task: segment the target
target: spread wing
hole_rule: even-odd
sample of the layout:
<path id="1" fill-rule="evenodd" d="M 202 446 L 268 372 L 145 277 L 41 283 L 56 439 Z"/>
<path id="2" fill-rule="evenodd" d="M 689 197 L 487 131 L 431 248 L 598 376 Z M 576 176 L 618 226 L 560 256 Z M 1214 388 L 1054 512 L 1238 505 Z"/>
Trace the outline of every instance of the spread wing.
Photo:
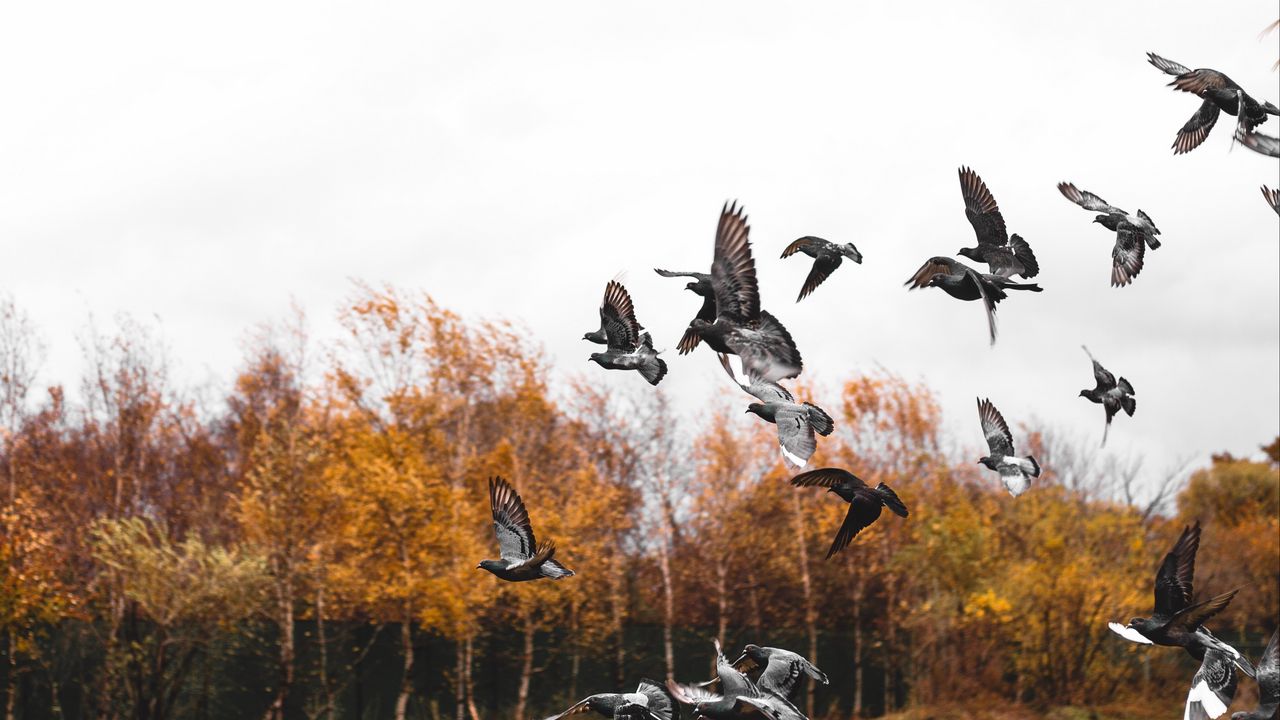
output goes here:
<path id="1" fill-rule="evenodd" d="M 845 517 L 832 544 L 826 557 L 828 558 L 848 546 L 853 539 L 858 533 L 878 519 L 882 511 L 883 504 L 879 499 L 864 491 L 859 491 L 850 504 Z"/>
<path id="2" fill-rule="evenodd" d="M 1200 538 L 1200 527 L 1198 522 L 1193 526 L 1185 527 L 1179 538 L 1173 547 L 1166 555 L 1157 573 L 1155 581 L 1154 598 L 1155 617 L 1168 617 L 1188 607 L 1193 596 L 1193 582 L 1196 555 Z"/>
<path id="3" fill-rule="evenodd" d="M 1189 720 L 1208 720 L 1225 714 L 1235 695 L 1236 687 L 1234 664 L 1226 654 L 1214 648 L 1205 651 L 1202 663 L 1192 679 L 1184 711 L 1184 719 Z"/>
<path id="4" fill-rule="evenodd" d="M 1092 355 L 1086 345 L 1082 347 L 1091 360 L 1096 386 L 1095 390 L 1100 391 L 1108 390 L 1116 386 L 1116 381 L 1113 374 L 1104 368 Z"/>
<path id="5" fill-rule="evenodd" d="M 788 245 L 783 251 L 780 257 L 784 259 L 804 249 L 816 251 L 821 250 L 829 244 L 823 239 L 813 236 L 806 236 L 797 239 Z"/>
<path id="6" fill-rule="evenodd" d="M 1198 628 L 1229 605 L 1234 596 L 1238 593 L 1238 589 L 1236 589 L 1185 608 L 1176 613 L 1163 627 L 1168 628 L 1176 623 L 1189 630 Z"/>
<path id="7" fill-rule="evenodd" d="M 831 275 L 842 263 L 842 256 L 824 253 L 819 255 L 815 260 L 797 298 L 797 303 L 807 296 Z"/>
<path id="8" fill-rule="evenodd" d="M 1272 207 L 1280 215 L 1280 189 L 1270 189 L 1262 185 L 1261 190 L 1263 195 L 1268 205 Z"/>
<path id="9" fill-rule="evenodd" d="M 717 357 L 722 367 L 729 376 L 744 390 L 764 403 L 777 402 L 795 402 L 792 394 L 778 383 L 762 379 L 753 373 L 748 373 L 749 383 L 745 384 L 739 383 L 731 366 L 729 356 L 723 353 L 717 353 Z"/>
<path id="10" fill-rule="evenodd" d="M 671 271 L 654 267 L 654 271 L 661 276 L 669 278 L 678 277 L 688 277 L 697 280 L 705 280 L 709 279 L 709 275 L 705 273 L 701 273 L 692 271 L 687 272 L 679 271 Z"/>
<path id="11" fill-rule="evenodd" d="M 994 198 L 985 184 L 977 174 L 967 167 L 962 167 L 959 171 L 960 182 L 965 205 L 966 215 L 974 229 L 980 245 L 988 245 L 1005 246 L 1009 240 L 1004 221 Z"/>
<path id="12" fill-rule="evenodd" d="M 641 679 L 636 692 L 648 698 L 647 708 L 652 717 L 656 717 L 660 720 L 678 720 L 678 713 L 675 700 L 666 687 L 651 679 Z"/>
<path id="13" fill-rule="evenodd" d="M 1064 197 L 1087 210 L 1108 213 L 1124 213 L 1124 211 L 1111 205 L 1098 196 L 1088 191 L 1078 189 L 1073 183 L 1061 182 L 1057 186 Z"/>
<path id="14" fill-rule="evenodd" d="M 786 650 L 772 649 L 765 669 L 759 678 L 758 686 L 784 699 L 788 698 L 793 692 L 801 676 L 807 675 L 824 684 L 829 684 L 828 676 L 802 656 Z"/>
<path id="15" fill-rule="evenodd" d="M 989 450 L 989 455 L 994 458 L 999 458 L 1014 455 L 1014 449 L 1012 436 L 1005 420 L 989 399 L 978 399 L 978 410 L 982 428 Z"/>
<path id="16" fill-rule="evenodd" d="M 526 561 L 534 556 L 537 545 L 526 508 L 517 492 L 501 476 L 489 479 L 489 489 L 491 508 L 495 532 L 500 546 L 500 557 L 505 560 L 520 562 Z"/>
<path id="17" fill-rule="evenodd" d="M 1131 283 L 1141 271 L 1143 267 L 1146 246 L 1140 234 L 1136 232 L 1126 223 L 1117 229 L 1112 255 L 1111 286 L 1116 287 L 1124 287 Z"/>
<path id="18" fill-rule="evenodd" d="M 909 285 L 911 290 L 926 287 L 935 275 L 960 275 L 967 269 L 960 263 L 951 258 L 943 256 L 935 256 L 926 261 L 903 285 Z"/>
<path id="19" fill-rule="evenodd" d="M 857 486 L 865 485 L 858 477 L 847 471 L 839 468 L 820 468 L 794 476 L 790 481 L 793 486 L 800 487 L 824 487 L 829 488 L 845 484 Z"/>
<path id="20" fill-rule="evenodd" d="M 545 720 L 560 720 L 568 716 L 590 712 L 591 710 L 589 704 L 592 699 L 603 697 L 599 695 L 595 695 L 582 699 L 567 709 L 556 715 L 550 717 Z M 611 697 L 617 698 L 616 695 Z"/>
<path id="21" fill-rule="evenodd" d="M 1148 51 L 1147 55 L 1150 63 L 1164 72 L 1168 74 L 1176 76 L 1192 72 L 1189 68 L 1173 61 L 1161 57 Z"/>
<path id="22" fill-rule="evenodd" d="M 795 406 L 778 410 L 775 419 L 782 455 L 787 462 L 796 467 L 803 467 L 816 451 L 816 440 L 814 430 L 808 420 L 807 413 L 803 406 Z"/>
<path id="23" fill-rule="evenodd" d="M 1236 140 L 1246 147 L 1255 152 L 1273 157 L 1280 157 L 1280 138 L 1256 132 L 1246 132 L 1238 128 L 1235 136 Z M 1277 203 L 1270 203 L 1274 208 Z"/>
<path id="24" fill-rule="evenodd" d="M 1178 132 L 1175 142 L 1171 147 L 1175 150 L 1175 154 L 1181 154 L 1189 152 L 1203 143 L 1217 120 L 1220 112 L 1218 107 L 1212 100 L 1206 99 L 1195 113 Z"/>
<path id="25" fill-rule="evenodd" d="M 1260 704 L 1264 706 L 1276 707 L 1280 702 L 1280 629 L 1276 629 L 1272 635 L 1257 667 L 1256 676 L 1260 691 Z"/>
<path id="26" fill-rule="evenodd" d="M 749 240 L 749 225 L 743 211 L 734 204 L 723 207 L 717 231 L 711 276 L 717 311 L 721 315 L 745 319 L 753 319 L 759 315 L 760 305 L 756 273 Z"/>
<path id="27" fill-rule="evenodd" d="M 1239 86 L 1223 73 L 1209 69 L 1197 69 L 1180 73 L 1170 85 L 1178 90 L 1195 94 L 1203 98 L 1210 90 L 1231 89 L 1239 89 Z"/>
<path id="28" fill-rule="evenodd" d="M 636 319 L 633 304 L 628 292 L 622 284 L 616 281 L 610 281 L 607 285 L 600 309 L 601 322 L 606 334 L 608 347 L 617 350 L 632 350 L 639 346 L 641 329 Z"/>

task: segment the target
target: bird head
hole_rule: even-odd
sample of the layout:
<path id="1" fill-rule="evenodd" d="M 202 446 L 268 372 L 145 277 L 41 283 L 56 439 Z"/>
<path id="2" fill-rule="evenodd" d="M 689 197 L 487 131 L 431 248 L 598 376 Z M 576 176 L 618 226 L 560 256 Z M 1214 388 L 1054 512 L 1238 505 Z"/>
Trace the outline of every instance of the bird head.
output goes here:
<path id="1" fill-rule="evenodd" d="M 591 362 L 595 362 L 603 367 L 603 359 L 604 355 L 601 353 L 592 353 L 587 361 Z"/>
<path id="2" fill-rule="evenodd" d="M 958 255 L 968 258 L 972 260 L 978 261 L 978 259 L 974 256 L 978 248 L 962 248 L 957 251 Z"/>
<path id="3" fill-rule="evenodd" d="M 767 663 L 767 659 L 763 650 L 760 646 L 753 644 L 748 644 L 744 646 L 743 653 L 757 663 L 763 666 Z"/>
<path id="4" fill-rule="evenodd" d="M 477 569 L 483 569 L 490 572 L 494 572 L 505 567 L 501 562 L 487 559 L 482 561 L 477 565 Z"/>
<path id="5" fill-rule="evenodd" d="M 1090 397 L 1090 391 L 1087 389 L 1083 390 L 1081 390 L 1078 395 L 1078 397 L 1086 397 L 1086 398 Z"/>
<path id="6" fill-rule="evenodd" d="M 685 289 L 696 293 L 698 288 L 698 283 L 695 281 L 691 281 L 686 284 Z"/>
<path id="7" fill-rule="evenodd" d="M 700 334 L 709 329 L 712 325 L 712 323 L 700 318 L 695 318 L 689 323 L 689 328 L 695 332 Z"/>
<path id="8" fill-rule="evenodd" d="M 982 465 L 992 470 L 997 470 L 998 468 L 996 461 L 992 458 L 988 456 L 984 456 L 978 460 L 978 464 Z"/>
<path id="9" fill-rule="evenodd" d="M 863 260 L 863 256 L 852 243 L 847 243 L 840 247 L 843 254 L 848 257 L 856 263 L 861 264 Z"/>
<path id="10" fill-rule="evenodd" d="M 755 414 L 762 417 L 764 416 L 764 405 L 760 403 L 750 403 L 747 407 L 745 412 Z"/>

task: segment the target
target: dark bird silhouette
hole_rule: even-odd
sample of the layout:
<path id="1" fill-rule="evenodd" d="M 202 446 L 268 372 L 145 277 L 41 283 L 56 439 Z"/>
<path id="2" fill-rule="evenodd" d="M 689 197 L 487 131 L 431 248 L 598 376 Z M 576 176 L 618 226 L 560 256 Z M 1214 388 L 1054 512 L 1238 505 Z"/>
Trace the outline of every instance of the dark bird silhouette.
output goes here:
<path id="1" fill-rule="evenodd" d="M 705 683 L 701 685 L 682 685 L 668 680 L 667 687 L 679 702 L 695 706 L 695 717 L 704 717 L 710 720 L 735 720 L 741 718 L 764 718 L 768 720 L 805 720 L 804 716 L 787 699 L 764 691 L 727 661 L 723 654 L 718 640 L 713 640 L 716 652 L 716 664 L 719 693 L 712 689 L 715 683 Z"/>
<path id="2" fill-rule="evenodd" d="M 1037 284 L 1015 283 L 1002 276 L 981 273 L 959 261 L 944 256 L 935 256 L 924 263 L 904 285 L 908 285 L 910 290 L 928 287 L 938 287 L 952 297 L 964 301 L 982 300 L 985 308 L 991 342 L 994 346 L 996 338 L 996 325 L 995 314 L 996 304 L 1007 297 L 1006 290 L 1023 290 L 1038 292 L 1043 291 Z"/>
<path id="3" fill-rule="evenodd" d="M 761 402 L 749 404 L 746 411 L 776 425 L 781 456 L 788 465 L 796 468 L 803 467 L 816 450 L 815 432 L 823 436 L 830 435 L 834 428 L 833 420 L 824 410 L 809 402 L 797 402 L 792 394 L 778 383 L 750 375 L 750 383 L 740 386 Z M 726 372 L 733 378 L 733 372 L 727 355 L 720 353 L 718 357 Z"/>
<path id="4" fill-rule="evenodd" d="M 783 700 L 789 701 L 797 688 L 802 676 L 807 676 L 816 682 L 827 685 L 829 680 L 826 674 L 807 659 L 796 653 L 785 649 L 746 644 L 739 658 L 733 662 L 733 667 L 743 673 L 757 684 L 759 688 Z"/>
<path id="5" fill-rule="evenodd" d="M 1261 191 L 1268 205 L 1280 215 L 1280 189 L 1270 189 L 1265 186 L 1261 186 Z"/>
<path id="6" fill-rule="evenodd" d="M 1280 115 L 1280 109 L 1268 102 L 1260 103 L 1249 95 L 1225 74 L 1211 69 L 1192 69 L 1148 52 L 1149 63 L 1175 78 L 1169 85 L 1175 89 L 1195 94 L 1203 100 L 1201 106 L 1179 131 L 1172 147 L 1176 154 L 1183 154 L 1197 148 L 1207 137 L 1222 110 L 1233 116 L 1244 115 L 1242 122 L 1247 132 L 1266 121 L 1268 115 Z"/>
<path id="7" fill-rule="evenodd" d="M 1038 263 L 1028 243 L 1017 234 L 1008 235 L 1003 217 L 993 196 L 981 178 L 968 167 L 960 167 L 959 174 L 966 215 L 976 234 L 978 242 L 976 247 L 959 249 L 958 254 L 969 259 L 987 264 L 991 273 L 1004 277 L 1020 276 L 1027 279 L 1035 277 L 1039 271 Z"/>
<path id="8" fill-rule="evenodd" d="M 711 277 L 709 273 L 671 271 L 655 268 L 656 273 L 664 277 L 687 277 L 692 279 L 684 288 L 703 298 L 703 303 L 695 317 L 705 322 L 713 322 L 716 316 L 715 294 L 711 282 Z M 687 328 L 677 344 L 678 354 L 685 355 L 692 351 L 701 341 L 701 336 L 691 328 Z"/>
<path id="9" fill-rule="evenodd" d="M 751 251 L 747 218 L 735 204 L 723 207 L 717 230 L 711 277 L 715 297 L 716 315 L 712 323 L 697 317 L 689 325 L 714 351 L 734 355 L 737 359 L 731 373 L 739 384 L 749 384 L 751 375 L 771 382 L 797 376 L 802 368 L 801 356 L 786 328 L 772 315 L 761 309 L 756 273 Z"/>
<path id="10" fill-rule="evenodd" d="M 609 281 L 600 308 L 601 330 L 584 335 L 584 339 L 596 342 L 598 334 L 602 333 L 607 347 L 605 352 L 591 354 L 589 359 L 607 369 L 636 370 L 652 385 L 657 385 L 667 372 L 667 366 L 654 349 L 650 335 L 643 331 L 636 319 L 631 299 L 625 288 L 618 281 Z"/>
<path id="11" fill-rule="evenodd" d="M 793 241 L 783 251 L 780 257 L 784 259 L 798 252 L 814 258 L 814 262 L 797 298 L 797 302 L 805 298 L 839 267 L 845 257 L 860 265 L 863 259 L 862 255 L 852 243 L 839 245 L 814 236 L 806 236 Z"/>
<path id="12" fill-rule="evenodd" d="M 1234 697 L 1236 689 L 1236 678 L 1233 664 L 1226 655 L 1211 648 L 1205 651 L 1202 663 L 1192 679 L 1184 710 L 1184 720 L 1207 720 L 1221 716 L 1226 712 Z"/>
<path id="13" fill-rule="evenodd" d="M 1248 114 L 1238 115 L 1237 127 L 1234 136 L 1234 141 L 1238 142 L 1254 152 L 1272 157 L 1280 157 L 1280 138 L 1253 132 L 1249 124 Z M 1237 91 L 1238 102 L 1243 100 L 1243 91 Z"/>
<path id="14" fill-rule="evenodd" d="M 1064 197 L 1083 208 L 1101 213 L 1095 217 L 1094 222 L 1100 224 L 1115 233 L 1115 242 L 1112 253 L 1111 286 L 1122 287 L 1130 284 L 1143 268 L 1145 248 L 1157 249 L 1162 244 L 1155 237 L 1161 233 L 1148 215 L 1140 209 L 1133 215 L 1108 203 L 1093 193 L 1079 189 L 1072 183 L 1062 182 L 1057 185 Z"/>
<path id="15" fill-rule="evenodd" d="M 540 544 L 536 541 L 526 509 L 518 493 L 501 476 L 489 479 L 489 495 L 495 533 L 500 547 L 500 560 L 482 560 L 477 568 L 486 570 L 501 579 L 514 582 L 534 580 L 544 577 L 559 579 L 572 576 L 576 573 L 554 560 L 555 542 L 549 541 Z"/>
<path id="16" fill-rule="evenodd" d="M 634 720 L 679 720 L 679 713 L 674 699 L 665 687 L 652 680 L 642 679 L 634 693 L 602 693 L 589 696 L 581 700 L 562 712 L 546 720 L 560 720 L 568 716 L 582 713 L 591 712 L 610 718 Z"/>
<path id="17" fill-rule="evenodd" d="M 1092 402 L 1103 405 L 1106 414 L 1106 418 L 1101 446 L 1105 445 L 1113 417 L 1122 410 L 1131 418 L 1136 408 L 1135 391 L 1130 383 L 1123 376 L 1118 379 L 1095 359 L 1085 346 L 1082 347 L 1091 360 L 1096 388 L 1080 390 L 1079 396 L 1084 397 Z"/>
<path id="18" fill-rule="evenodd" d="M 1253 711 L 1233 713 L 1232 720 L 1275 720 L 1280 714 L 1280 646 L 1278 642 L 1279 628 L 1271 636 L 1257 668 L 1256 678 L 1259 688 L 1259 699 L 1257 708 Z"/>
<path id="19" fill-rule="evenodd" d="M 1232 647 L 1214 637 L 1202 624 L 1225 608 L 1239 590 L 1233 590 L 1198 603 L 1192 604 L 1195 559 L 1200 539 L 1200 527 L 1198 522 L 1193 526 L 1185 527 L 1177 542 L 1163 560 L 1156 574 L 1154 593 L 1154 608 L 1150 618 L 1133 617 L 1126 626 L 1112 621 L 1107 626 L 1113 631 L 1132 642 L 1183 648 L 1197 660 L 1204 660 L 1206 650 L 1213 649 L 1224 654 L 1250 677 L 1255 677 L 1255 671 L 1244 656 Z"/>
<path id="20" fill-rule="evenodd" d="M 978 411 L 982 428 L 989 450 L 989 455 L 979 459 L 978 463 L 999 474 L 1004 485 L 1012 496 L 1017 497 L 1029 488 L 1032 478 L 1039 477 L 1041 469 L 1035 458 L 1030 455 L 1021 458 L 1016 456 L 1012 436 L 1007 424 L 1001 414 L 989 400 L 977 399 Z"/>
<path id="21" fill-rule="evenodd" d="M 908 517 L 908 510 L 893 490 L 883 482 L 872 488 L 854 474 L 840 468 L 822 468 L 799 474 L 791 479 L 791 485 L 798 487 L 826 487 L 829 493 L 834 493 L 849 505 L 846 515 L 827 554 L 828 558 L 848 546 L 855 536 L 879 518 L 884 506 L 903 518 Z"/>

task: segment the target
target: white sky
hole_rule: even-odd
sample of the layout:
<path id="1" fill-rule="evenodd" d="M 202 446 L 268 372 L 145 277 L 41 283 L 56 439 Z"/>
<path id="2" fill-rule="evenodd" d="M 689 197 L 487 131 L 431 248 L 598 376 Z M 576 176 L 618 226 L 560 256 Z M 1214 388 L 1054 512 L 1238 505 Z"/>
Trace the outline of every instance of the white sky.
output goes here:
<path id="1" fill-rule="evenodd" d="M 721 202 L 737 197 L 750 213 L 764 304 L 787 324 L 804 355 L 806 378 L 830 382 L 878 364 L 937 389 L 951 430 L 977 448 L 976 395 L 990 396 L 1014 425 L 1035 416 L 1097 441 L 1103 410 L 1075 395 L 1093 382 L 1081 342 L 1138 388 L 1138 415 L 1117 420 L 1108 450 L 1145 455 L 1151 467 L 1220 449 L 1249 454 L 1280 429 L 1280 309 L 1277 217 L 1264 206 L 1257 186 L 1280 184 L 1277 162 L 1229 145 L 1230 117 L 1191 155 L 1174 157 L 1168 146 L 1199 100 L 1171 90 L 1143 55 L 1150 50 L 1192 67 L 1221 69 L 1256 96 L 1279 102 L 1280 35 L 1256 36 L 1277 15 L 1274 2 L 1155 2 L 847 3 L 799 8 L 747 3 L 466 3 L 447 6 L 254 2 L 206 6 L 28 3 L 8 6 L 0 19 L 0 237 L 6 250 L 0 282 L 34 318 L 50 347 L 44 378 L 75 386 L 82 360 L 77 340 L 89 315 L 157 317 L 183 382 L 226 381 L 241 360 L 241 342 L 253 325 L 284 317 L 293 298 L 308 311 L 318 336 L 333 336 L 335 311 L 356 278 L 427 290 L 446 305 L 470 315 L 508 315 L 525 321 L 561 374 L 584 372 L 602 286 L 620 272 L 672 369 L 664 384 L 691 413 L 713 393 L 736 394 L 707 350 L 679 359 L 673 346 L 700 301 L 650 268 L 706 269 Z M 1001 341 L 989 350 L 981 308 L 931 291 L 907 293 L 901 284 L 927 257 L 974 244 L 955 177 L 960 164 L 971 165 L 991 186 L 1011 230 L 1028 238 L 1040 260 L 1042 295 L 1015 294 L 1000 308 Z M 1165 234 L 1134 286 L 1108 287 L 1111 237 L 1054 189 L 1067 179 L 1129 210 L 1146 209 Z M 844 266 L 801 305 L 793 303 L 810 261 L 776 258 L 787 242 L 806 233 L 857 244 L 866 264 Z M 640 377 L 591 368 L 601 382 L 632 387 Z M 1280 134 L 1275 118 L 1260 129 Z"/>

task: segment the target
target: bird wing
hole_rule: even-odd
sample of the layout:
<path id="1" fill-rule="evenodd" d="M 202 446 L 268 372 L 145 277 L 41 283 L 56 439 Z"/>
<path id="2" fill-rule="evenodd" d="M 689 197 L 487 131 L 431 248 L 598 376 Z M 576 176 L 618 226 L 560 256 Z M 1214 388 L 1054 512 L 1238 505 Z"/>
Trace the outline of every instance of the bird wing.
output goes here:
<path id="1" fill-rule="evenodd" d="M 1095 391 L 1106 391 L 1116 386 L 1116 381 L 1114 375 L 1103 367 L 1092 355 L 1086 346 L 1082 346 L 1092 363 L 1092 367 L 1096 385 Z"/>
<path id="2" fill-rule="evenodd" d="M 807 296 L 831 275 L 842 263 L 842 257 L 837 254 L 822 253 L 816 258 L 797 298 L 797 303 Z"/>
<path id="3" fill-rule="evenodd" d="M 671 271 L 654 267 L 654 271 L 661 276 L 669 278 L 678 277 L 688 277 L 697 280 L 705 280 L 709 278 L 709 274 L 691 271 Z"/>
<path id="4" fill-rule="evenodd" d="M 1272 635 L 1263 653 L 1256 670 L 1256 677 L 1260 690 L 1260 705 L 1274 707 L 1280 703 L 1280 627 Z"/>
<path id="5" fill-rule="evenodd" d="M 800 373 L 803 363 L 799 352 L 787 329 L 767 311 L 759 311 L 758 322 L 739 328 L 725 337 L 725 344 L 740 357 L 745 369 L 748 373 L 765 380 L 775 381 L 795 377 Z"/>
<path id="6" fill-rule="evenodd" d="M 965 266 L 951 258 L 943 256 L 935 256 L 926 261 L 903 285 L 910 285 L 910 289 L 915 289 L 926 287 L 935 275 L 958 275 L 963 273 Z"/>
<path id="7" fill-rule="evenodd" d="M 679 354 L 684 355 L 695 349 L 701 341 L 701 335 L 689 327 L 684 333 L 677 345 Z M 703 304 L 695 317 L 709 323 L 714 321 L 716 316 L 716 304 L 714 295 L 703 298 Z"/>
<path id="8" fill-rule="evenodd" d="M 1148 51 L 1147 55 L 1150 63 L 1164 72 L 1168 74 L 1176 76 L 1192 72 L 1189 68 L 1173 61 L 1161 57 Z"/>
<path id="9" fill-rule="evenodd" d="M 1209 90 L 1230 89 L 1236 89 L 1240 87 L 1223 73 L 1209 69 L 1198 69 L 1182 72 L 1169 85 L 1178 90 L 1195 94 L 1203 98 Z"/>
<path id="10" fill-rule="evenodd" d="M 1014 455 L 1014 449 L 1012 435 L 1004 418 L 995 406 L 987 399 L 979 399 L 977 405 L 982 428 L 989 450 L 990 457 L 999 458 Z"/>
<path id="11" fill-rule="evenodd" d="M 637 688 L 637 693 L 644 695 L 648 698 L 647 708 L 650 714 L 660 720 L 677 720 L 676 702 L 672 695 L 666 687 L 651 679 L 642 678 Z"/>
<path id="12" fill-rule="evenodd" d="M 622 284 L 616 281 L 611 281 L 607 284 L 600 310 L 602 325 L 606 332 L 608 348 L 616 350 L 632 350 L 639 346 L 641 329 L 636 319 L 633 304 L 628 292 Z"/>
<path id="13" fill-rule="evenodd" d="M 1155 615 L 1168 617 L 1188 607 L 1193 596 L 1193 581 L 1195 569 L 1195 562 L 1200 536 L 1200 527 L 1198 522 L 1193 526 L 1185 527 L 1172 549 L 1165 556 L 1155 578 L 1154 601 Z"/>
<path id="14" fill-rule="evenodd" d="M 961 167 L 959 171 L 960 183 L 965 204 L 966 216 L 973 227 L 980 245 L 1005 246 L 1009 240 L 1004 221 L 994 197 L 980 177 L 968 167 Z"/>
<path id="15" fill-rule="evenodd" d="M 1205 99 L 1195 113 L 1178 132 L 1175 142 L 1171 147 L 1175 150 L 1175 154 L 1181 154 L 1189 152 L 1199 146 L 1207 137 L 1218 118 L 1220 111 L 1217 105 L 1211 99 Z"/>
<path id="16" fill-rule="evenodd" d="M 1184 608 L 1173 614 L 1163 626 L 1167 628 L 1176 623 L 1187 629 L 1192 630 L 1200 627 L 1207 621 L 1227 607 L 1233 598 L 1238 592 L 1239 588 Z"/>
<path id="17" fill-rule="evenodd" d="M 789 244 L 783 251 L 780 257 L 784 259 L 806 248 L 813 250 L 819 250 L 831 244 L 820 238 L 813 236 L 806 236 L 797 239 Z"/>
<path id="18" fill-rule="evenodd" d="M 881 514 L 883 505 L 879 498 L 874 496 L 869 492 L 857 492 L 849 506 L 846 515 L 826 556 L 828 558 L 848 546 L 853 539 L 860 531 L 873 523 Z"/>
<path id="19" fill-rule="evenodd" d="M 1122 287 L 1131 283 L 1141 271 L 1143 267 L 1146 246 L 1140 234 L 1136 232 L 1126 224 L 1117 229 L 1115 242 L 1112 253 L 1112 262 L 1111 283 L 1112 287 Z"/>
<path id="20" fill-rule="evenodd" d="M 990 342 L 993 347 L 997 336 L 997 328 L 995 312 L 999 297 L 993 295 L 986 279 L 976 271 L 964 265 L 966 272 L 979 290 L 988 324 Z"/>
<path id="21" fill-rule="evenodd" d="M 794 402 L 794 396 L 781 385 L 775 382 L 764 380 L 753 373 L 748 372 L 749 383 L 740 383 L 730 364 L 729 355 L 722 353 L 717 353 L 717 357 L 723 369 L 741 388 L 764 403 L 777 402 Z"/>
<path id="22" fill-rule="evenodd" d="M 725 205 L 721 215 L 716 236 L 711 278 L 718 314 L 745 319 L 754 319 L 760 312 L 759 294 L 755 268 L 750 246 L 748 221 L 742 210 L 735 205 Z"/>
<path id="23" fill-rule="evenodd" d="M 1153 644 L 1151 640 L 1147 638 L 1135 629 L 1113 621 L 1108 623 L 1108 627 L 1114 632 L 1124 638 L 1136 643 L 1143 644 Z"/>
<path id="24" fill-rule="evenodd" d="M 1061 182 L 1057 186 L 1063 196 L 1086 210 L 1109 213 L 1124 213 L 1124 211 L 1111 205 L 1098 196 L 1088 191 L 1078 189 L 1073 183 Z"/>
<path id="25" fill-rule="evenodd" d="M 495 532 L 500 546 L 500 557 L 505 560 L 523 562 L 534 556 L 537 545 L 526 508 L 517 492 L 501 477 L 490 478 L 489 485 L 490 502 Z"/>
<path id="26" fill-rule="evenodd" d="M 1261 190 L 1265 200 L 1279 215 L 1280 213 L 1280 189 L 1270 189 L 1262 185 Z"/>
<path id="27" fill-rule="evenodd" d="M 556 715 L 546 718 L 546 720 L 559 720 L 567 716 L 590 712 L 591 710 L 589 704 L 591 700 L 604 697 L 603 693 L 602 695 L 593 695 L 579 701 L 567 709 Z M 614 699 L 618 696 L 613 695 Z"/>
<path id="28" fill-rule="evenodd" d="M 1236 680 L 1233 663 L 1224 653 L 1212 648 L 1205 651 L 1202 663 L 1192 679 L 1184 710 L 1184 720 L 1207 720 L 1218 717 L 1225 713 L 1232 701 L 1236 690 Z"/>
<path id="29" fill-rule="evenodd" d="M 796 467 L 803 467 L 816 450 L 816 440 L 814 430 L 807 417 L 807 413 L 801 405 L 781 409 L 776 413 L 775 420 L 782 455 L 787 462 Z"/>
<path id="30" fill-rule="evenodd" d="M 863 481 L 853 474 L 845 470 L 839 468 L 828 467 L 813 470 L 796 475 L 789 482 L 795 487 L 825 487 L 829 488 L 845 484 L 857 486 L 866 485 Z"/>
<path id="31" fill-rule="evenodd" d="M 1273 157 L 1280 157 L 1280 138 L 1256 132 L 1245 132 L 1238 128 L 1235 136 L 1236 140 L 1246 147 L 1255 152 Z M 1270 203 L 1274 208 L 1277 203 Z"/>
<path id="32" fill-rule="evenodd" d="M 683 704 L 694 705 L 706 702 L 715 702 L 721 700 L 723 696 L 704 687 L 677 683 L 669 679 L 665 685 L 673 697 Z"/>

